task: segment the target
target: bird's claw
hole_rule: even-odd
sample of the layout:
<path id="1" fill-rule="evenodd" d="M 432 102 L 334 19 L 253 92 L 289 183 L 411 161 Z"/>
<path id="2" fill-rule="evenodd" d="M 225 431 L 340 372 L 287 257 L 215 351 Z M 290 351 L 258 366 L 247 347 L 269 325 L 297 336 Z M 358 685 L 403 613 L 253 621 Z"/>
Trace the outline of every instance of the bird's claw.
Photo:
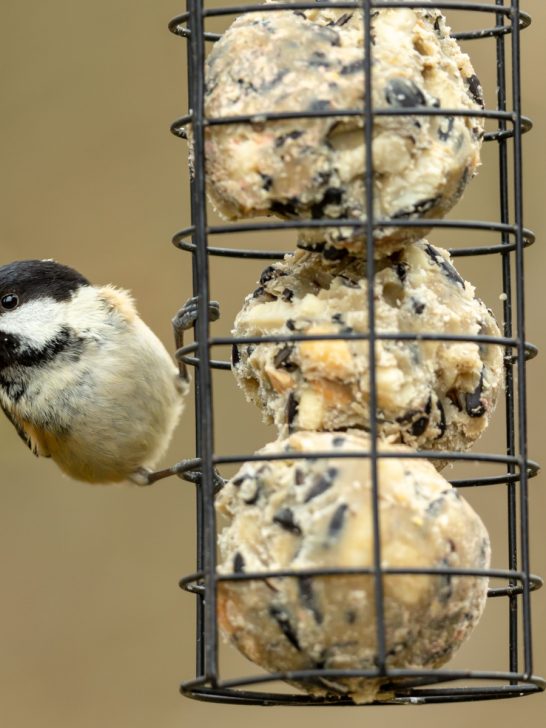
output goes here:
<path id="1" fill-rule="evenodd" d="M 172 322 L 176 331 L 184 331 L 190 329 L 194 324 L 198 316 L 198 303 L 199 297 L 196 296 L 189 299 L 176 314 Z M 209 309 L 209 321 L 213 322 L 219 319 L 220 313 L 220 307 L 218 301 L 209 301 L 208 307 Z"/>
<path id="2" fill-rule="evenodd" d="M 196 470 L 189 470 L 191 471 L 186 471 L 180 474 L 180 477 L 189 482 L 196 484 L 201 484 L 203 476 L 202 471 Z M 219 475 L 216 469 L 213 469 L 212 475 L 213 483 L 213 492 L 215 496 L 224 486 L 227 481 Z"/>
<path id="3" fill-rule="evenodd" d="M 184 331 L 190 329 L 194 324 L 198 317 L 198 295 L 188 299 L 172 320 L 175 337 L 175 343 L 178 351 L 184 347 Z M 209 317 L 209 321 L 213 322 L 219 319 L 220 313 L 220 307 L 218 302 L 214 301 L 209 301 L 208 305 Z M 184 386 L 190 381 L 189 373 L 186 365 L 177 354 L 179 365 L 179 377 Z"/>

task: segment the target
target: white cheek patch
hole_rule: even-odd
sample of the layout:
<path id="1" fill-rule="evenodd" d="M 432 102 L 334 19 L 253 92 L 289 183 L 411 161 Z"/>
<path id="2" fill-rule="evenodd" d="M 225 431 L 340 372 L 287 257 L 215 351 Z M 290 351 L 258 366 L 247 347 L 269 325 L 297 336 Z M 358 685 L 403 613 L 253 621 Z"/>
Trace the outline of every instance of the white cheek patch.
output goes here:
<path id="1" fill-rule="evenodd" d="M 67 303 L 60 302 L 49 297 L 45 297 L 24 303 L 12 311 L 5 311 L 0 317 L 0 333 L 12 334 L 27 341 L 34 348 L 43 348 L 58 333 L 63 321 Z"/>

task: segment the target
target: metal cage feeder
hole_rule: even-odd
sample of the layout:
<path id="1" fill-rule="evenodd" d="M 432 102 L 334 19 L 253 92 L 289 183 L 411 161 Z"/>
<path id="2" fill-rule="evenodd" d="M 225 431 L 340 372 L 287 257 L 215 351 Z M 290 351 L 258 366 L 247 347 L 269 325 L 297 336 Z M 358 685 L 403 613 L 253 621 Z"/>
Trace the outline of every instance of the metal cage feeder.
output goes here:
<path id="1" fill-rule="evenodd" d="M 364 13 L 364 108 L 298 113 L 260 113 L 260 121 L 301 117 L 361 115 L 367 160 L 372 160 L 372 128 L 374 116 L 393 114 L 393 109 L 373 109 L 371 99 L 371 9 L 409 7 L 468 12 L 469 17 L 487 18 L 487 28 L 452 34 L 456 39 L 476 42 L 489 37 L 495 43 L 497 66 L 497 106 L 478 113 L 455 109 L 405 108 L 396 112 L 416 116 L 429 114 L 479 116 L 494 121 L 496 129 L 485 134 L 485 142 L 497 145 L 499 164 L 498 220 L 426 220 L 427 227 L 494 233 L 499 242 L 491 245 L 468 246 L 449 251 L 453 256 L 501 256 L 504 322 L 501 337 L 424 334 L 421 338 L 457 340 L 498 344 L 505 347 L 505 451 L 497 455 L 475 452 L 413 452 L 414 457 L 439 458 L 502 466 L 506 473 L 450 482 L 457 487 L 505 487 L 507 496 L 508 549 L 506 569 L 388 569 L 381 566 L 378 506 L 377 460 L 386 455 L 377 453 L 375 412 L 376 394 L 374 342 L 383 338 L 400 339 L 412 336 L 385 335 L 375 329 L 373 291 L 374 264 L 367 267 L 370 329 L 364 338 L 369 342 L 370 376 L 371 446 L 368 455 L 372 475 L 374 563 L 370 568 L 353 571 L 370 574 L 374 578 L 377 637 L 377 664 L 375 670 L 311 670 L 223 679 L 219 669 L 219 639 L 217 617 L 217 588 L 219 581 L 263 579 L 273 576 L 348 574 L 345 569 L 271 572 L 218 575 L 216 568 L 216 518 L 213 504 L 219 466 L 266 458 L 252 454 L 224 455 L 215 452 L 212 392 L 212 369 L 231 369 L 227 359 L 212 359 L 210 350 L 261 339 L 210 336 L 209 325 L 209 255 L 240 259 L 279 260 L 285 253 L 269 250 L 252 250 L 209 245 L 209 238 L 236 232 L 242 235 L 253 231 L 337 226 L 332 219 L 271 221 L 209 225 L 207 219 L 204 136 L 207 125 L 252 123 L 254 116 L 206 118 L 204 111 L 204 64 L 207 46 L 221 36 L 206 30 L 206 20 L 220 16 L 237 16 L 246 12 L 309 9 L 317 6 L 312 2 L 206 8 L 202 0 L 187 0 L 187 11 L 170 22 L 169 30 L 186 41 L 189 112 L 170 127 L 175 136 L 185 138 L 185 126 L 192 125 L 194 173 L 191 183 L 191 224 L 173 237 L 174 246 L 192 255 L 194 295 L 198 297 L 193 343 L 179 348 L 177 355 L 183 364 L 195 367 L 196 458 L 157 474 L 160 478 L 173 472 L 196 482 L 197 520 L 197 562 L 195 572 L 181 580 L 181 587 L 194 594 L 197 602 L 196 637 L 196 677 L 181 684 L 182 694 L 201 700 L 230 703 L 269 705 L 354 705 L 349 699 L 252 690 L 277 680 L 306 681 L 317 676 L 403 678 L 405 682 L 394 685 L 394 697 L 380 704 L 459 702 L 525 696 L 545 689 L 545 681 L 533 673 L 531 621 L 531 592 L 542 585 L 541 579 L 529 572 L 528 480 L 537 474 L 538 466 L 527 457 L 525 362 L 536 354 L 536 349 L 525 340 L 524 311 L 524 248 L 534 243 L 534 234 L 522 226 L 522 135 L 531 128 L 530 120 L 522 116 L 520 92 L 520 34 L 532 21 L 520 8 L 519 0 L 487 2 L 388 0 L 361 0 L 357 2 L 321 2 L 321 7 L 348 8 Z M 476 575 L 499 579 L 505 585 L 489 588 L 488 597 L 506 599 L 508 612 L 507 668 L 498 671 L 391 669 L 386 665 L 382 578 L 387 573 Z M 422 226 L 421 220 L 373 220 L 373 161 L 367 161 L 363 174 L 366 184 L 366 241 L 368 259 L 373 261 L 374 229 L 380 226 Z M 361 219 L 343 219 L 337 225 L 363 226 Z M 314 457 L 328 457 L 335 453 L 314 453 Z M 266 340 L 282 341 L 282 337 L 270 337 Z M 506 49 L 511 46 L 510 64 Z M 338 334 L 329 338 L 349 338 Z"/>

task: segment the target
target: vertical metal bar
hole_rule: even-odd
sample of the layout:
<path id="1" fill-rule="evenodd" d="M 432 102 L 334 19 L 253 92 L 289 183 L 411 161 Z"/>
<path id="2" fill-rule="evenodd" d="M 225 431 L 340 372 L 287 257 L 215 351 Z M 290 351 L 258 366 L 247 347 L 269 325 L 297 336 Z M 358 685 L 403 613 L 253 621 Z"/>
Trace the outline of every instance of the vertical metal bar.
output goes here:
<path id="1" fill-rule="evenodd" d="M 204 567 L 204 514 L 203 489 L 196 483 L 195 497 L 196 501 L 196 571 L 201 571 Z M 204 597 L 203 593 L 196 593 L 196 676 L 202 676 L 204 671 L 204 642 L 202 638 L 204 626 Z M 198 416 L 200 397 L 199 378 L 194 375 L 194 409 L 195 415 L 194 419 L 196 451 L 196 457 L 201 457 L 201 436 Z M 193 61 L 189 41 L 186 45 L 187 68 L 188 100 L 189 107 L 193 93 L 193 86 L 196 75 L 192 66 Z M 198 267 L 195 253 L 192 253 L 192 285 L 193 295 L 197 296 L 199 292 L 198 277 Z M 190 195 L 191 215 L 193 220 L 194 201 L 197 196 L 194 177 L 190 174 Z M 188 2 L 185 9 L 188 10 Z M 192 237 L 192 243 L 196 240 Z"/>
<path id="2" fill-rule="evenodd" d="M 213 440 L 212 385 L 209 339 L 209 276 L 207 242 L 207 220 L 205 182 L 204 122 L 204 29 L 202 0 L 188 0 L 189 20 L 191 35 L 189 40 L 190 72 L 193 76 L 191 87 L 190 104 L 192 115 L 194 167 L 194 179 L 192 189 L 192 224 L 196 227 L 193 239 L 196 247 L 195 256 L 197 271 L 198 317 L 195 326 L 199 364 L 197 371 L 199 398 L 197 413 L 197 424 L 199 449 L 202 465 L 201 493 L 203 514 L 203 559 L 205 594 L 203 621 L 205 642 L 203 673 L 213 686 L 217 683 L 218 653 L 218 642 L 216 612 L 216 522 L 213 504 Z"/>
<path id="3" fill-rule="evenodd" d="M 512 29 L 512 84 L 514 119 L 514 188 L 515 222 L 517 230 L 517 247 L 515 253 L 516 264 L 515 268 L 517 289 L 516 312 L 518 347 L 517 365 L 518 381 L 519 462 L 520 472 L 520 533 L 521 567 L 524 577 L 522 601 L 523 605 L 524 670 L 527 677 L 532 674 L 531 608 L 530 601 L 529 567 L 528 508 L 527 443 L 526 383 L 525 336 L 524 263 L 523 232 L 523 222 L 521 110 L 520 59 L 520 0 L 514 0 L 511 13 Z"/>
<path id="4" fill-rule="evenodd" d="M 385 674 L 386 647 L 383 582 L 381 570 L 381 552 L 377 448 L 377 409 L 375 304 L 374 295 L 375 269 L 374 254 L 375 250 L 373 205 L 374 201 L 373 178 L 373 123 L 374 119 L 372 93 L 372 54 L 371 13 L 370 0 L 364 0 L 363 10 L 364 40 L 364 128 L 366 161 L 365 168 L 366 219 L 367 293 L 369 340 L 368 353 L 369 359 L 370 457 L 369 464 L 372 487 L 371 491 L 373 526 L 373 563 L 374 571 L 377 653 L 377 669 Z"/>
<path id="5" fill-rule="evenodd" d="M 504 365 L 505 369 L 506 453 L 510 456 L 515 456 L 515 430 L 513 352 L 511 347 L 506 348 Z M 516 483 L 509 483 L 507 487 L 508 529 L 508 569 L 517 570 L 517 528 Z M 501 223 L 508 223 L 510 218 L 507 139 L 501 138 L 499 142 L 499 179 L 500 185 L 499 194 Z M 502 253 L 502 274 L 504 299 L 503 308 L 503 335 L 508 338 L 512 338 L 512 294 L 511 271 L 511 253 L 507 251 Z M 510 595 L 509 600 L 509 672 L 518 672 L 518 595 Z M 497 83 L 497 106 L 500 111 L 506 111 L 506 68 L 505 35 L 498 35 L 496 39 Z M 496 26 L 502 26 L 505 22 L 505 16 L 501 13 L 496 13 Z M 507 246 L 510 242 L 509 233 L 502 233 L 502 244 Z M 499 120 L 499 129 L 503 132 L 507 127 L 506 120 Z M 515 466 L 511 464 L 507 468 L 510 474 L 515 473 Z M 504 7 L 504 0 L 496 0 L 497 6 Z M 516 581 L 512 579 L 509 584 L 515 587 Z"/>

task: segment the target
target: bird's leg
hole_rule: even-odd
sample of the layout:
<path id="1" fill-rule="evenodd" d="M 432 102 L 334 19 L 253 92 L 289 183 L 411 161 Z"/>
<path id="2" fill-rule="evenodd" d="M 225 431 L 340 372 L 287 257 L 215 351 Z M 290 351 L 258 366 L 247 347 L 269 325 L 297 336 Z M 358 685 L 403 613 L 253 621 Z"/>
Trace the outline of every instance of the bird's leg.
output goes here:
<path id="1" fill-rule="evenodd" d="M 148 486 L 152 485 L 158 481 L 173 475 L 177 475 L 188 482 L 200 485 L 203 477 L 202 471 L 191 469 L 200 463 L 199 459 L 191 459 L 182 461 L 169 468 L 154 472 L 142 467 L 136 469 L 128 478 L 129 481 L 138 486 Z M 227 481 L 219 475 L 216 469 L 213 469 L 212 475 L 213 481 L 213 491 L 215 496 L 222 489 Z"/>
<path id="2" fill-rule="evenodd" d="M 141 486 L 145 486 L 152 485 L 154 481 L 151 477 L 153 472 L 141 466 L 128 476 L 127 480 L 135 485 Z"/>
<path id="3" fill-rule="evenodd" d="M 198 316 L 198 302 L 199 296 L 189 298 L 172 320 L 175 338 L 175 343 L 178 352 L 184 345 L 184 332 L 194 326 Z M 215 301 L 209 301 L 209 321 L 213 322 L 219 319 L 220 314 L 219 303 Z M 189 380 L 189 376 L 186 364 L 177 355 L 178 361 L 180 379 L 186 384 Z"/>

